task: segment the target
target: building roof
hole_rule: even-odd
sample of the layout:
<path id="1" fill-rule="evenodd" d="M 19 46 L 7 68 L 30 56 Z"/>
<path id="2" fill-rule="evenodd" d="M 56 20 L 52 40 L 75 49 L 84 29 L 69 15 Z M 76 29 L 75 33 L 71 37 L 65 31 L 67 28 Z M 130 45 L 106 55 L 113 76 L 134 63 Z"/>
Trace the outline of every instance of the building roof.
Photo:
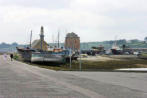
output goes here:
<path id="1" fill-rule="evenodd" d="M 36 46 L 40 41 L 41 40 L 34 40 L 32 44 L 32 48 Z"/>
<path id="2" fill-rule="evenodd" d="M 78 37 L 78 35 L 73 32 L 69 33 L 65 36 L 68 37 Z"/>
<path id="3" fill-rule="evenodd" d="M 37 44 L 41 42 L 41 40 L 34 40 L 32 44 L 32 48 L 34 48 Z M 49 46 L 44 40 L 43 42 L 48 46 Z"/>

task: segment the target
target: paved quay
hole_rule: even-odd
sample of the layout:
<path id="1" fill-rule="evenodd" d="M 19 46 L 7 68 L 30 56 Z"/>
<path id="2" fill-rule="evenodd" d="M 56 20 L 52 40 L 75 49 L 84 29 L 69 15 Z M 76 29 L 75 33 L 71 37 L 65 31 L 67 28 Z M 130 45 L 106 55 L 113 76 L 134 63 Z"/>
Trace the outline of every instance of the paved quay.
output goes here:
<path id="1" fill-rule="evenodd" d="M 8 59 L 3 58 L 3 56 L 0 56 L 0 98 L 147 98 L 147 73 L 131 73 L 125 72 L 127 73 L 121 72 L 83 72 L 55 71 L 41 68 L 33 66 L 16 61 L 12 61 L 12 62 Z"/>

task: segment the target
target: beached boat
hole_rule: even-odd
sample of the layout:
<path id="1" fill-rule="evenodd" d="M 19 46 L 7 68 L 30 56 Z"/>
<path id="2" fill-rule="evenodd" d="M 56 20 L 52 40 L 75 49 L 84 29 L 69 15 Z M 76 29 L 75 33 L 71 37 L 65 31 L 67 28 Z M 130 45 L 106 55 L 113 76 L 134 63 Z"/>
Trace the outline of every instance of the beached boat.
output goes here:
<path id="1" fill-rule="evenodd" d="M 49 51 L 47 52 L 43 51 L 45 52 L 32 52 L 31 62 L 45 62 L 60 63 L 65 63 L 66 61 L 67 56 L 68 58 L 69 52 L 64 50 L 65 51 L 57 52 Z"/>
<path id="2" fill-rule="evenodd" d="M 23 61 L 36 62 L 46 62 L 61 63 L 65 63 L 69 58 L 69 51 L 67 50 L 62 49 L 64 48 L 59 48 L 59 32 L 58 35 L 58 48 L 56 48 L 56 47 L 51 50 L 47 47 L 50 45 L 46 44 L 48 43 L 44 41 L 44 30 L 42 25 L 40 34 L 40 38 L 39 40 L 35 40 L 32 44 L 31 38 L 32 40 L 32 32 L 31 30 L 30 42 L 30 46 L 27 48 L 17 48 L 18 53 L 20 54 L 23 59 Z"/>
<path id="3" fill-rule="evenodd" d="M 116 49 L 111 49 L 112 53 L 112 54 L 117 55 L 118 55 L 122 54 L 122 50 Z"/>
<path id="4" fill-rule="evenodd" d="M 112 54 L 117 55 L 123 54 L 121 53 L 123 52 L 122 49 L 117 45 L 117 41 L 116 40 L 112 46 L 112 49 L 111 50 Z"/>
<path id="5" fill-rule="evenodd" d="M 17 50 L 19 54 L 20 54 L 23 61 L 32 62 L 46 62 L 61 63 L 65 63 L 67 58 L 69 57 L 69 51 L 67 50 L 57 51 L 56 49 L 53 51 L 38 51 L 33 49 L 25 48 L 18 48 L 17 46 Z"/>

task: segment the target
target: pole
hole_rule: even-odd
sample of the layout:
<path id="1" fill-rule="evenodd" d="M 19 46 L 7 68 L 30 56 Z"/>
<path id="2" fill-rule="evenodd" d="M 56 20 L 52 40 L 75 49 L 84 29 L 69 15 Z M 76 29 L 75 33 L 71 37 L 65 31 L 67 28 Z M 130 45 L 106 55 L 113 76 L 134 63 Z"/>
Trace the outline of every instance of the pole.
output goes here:
<path id="1" fill-rule="evenodd" d="M 71 70 L 72 66 L 71 62 L 72 63 L 71 57 L 72 55 L 71 52 L 71 48 L 70 50 L 70 68 Z"/>
<path id="2" fill-rule="evenodd" d="M 55 47 L 54 35 L 52 35 L 53 47 Z"/>
<path id="3" fill-rule="evenodd" d="M 79 69 L 81 71 L 82 70 L 82 66 L 81 55 L 81 48 L 80 50 L 80 54 L 79 52 L 80 56 L 80 60 Z"/>
<path id="4" fill-rule="evenodd" d="M 60 44 L 59 39 L 60 41 L 59 37 L 60 39 L 59 35 L 60 37 L 59 32 L 58 30 L 58 49 L 60 46 Z"/>
<path id="5" fill-rule="evenodd" d="M 30 47 L 31 49 L 32 37 L 32 31 L 31 29 L 30 41 Z"/>

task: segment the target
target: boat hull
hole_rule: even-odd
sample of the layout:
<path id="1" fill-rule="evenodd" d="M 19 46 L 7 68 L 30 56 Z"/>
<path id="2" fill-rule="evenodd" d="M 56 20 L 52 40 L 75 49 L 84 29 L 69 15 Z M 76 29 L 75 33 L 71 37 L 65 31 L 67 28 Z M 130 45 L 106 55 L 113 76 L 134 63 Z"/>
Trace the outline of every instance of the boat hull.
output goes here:
<path id="1" fill-rule="evenodd" d="M 117 55 L 123 54 L 122 53 L 122 51 L 121 50 L 111 49 L 112 53 L 112 54 Z"/>
<path id="2" fill-rule="evenodd" d="M 31 62 L 35 63 L 36 62 L 46 62 L 59 63 L 65 63 L 65 61 L 66 61 L 64 56 L 63 55 L 55 54 L 45 53 L 47 54 L 39 53 L 32 53 Z"/>
<path id="3" fill-rule="evenodd" d="M 69 53 L 70 52 L 66 50 L 58 52 L 48 52 L 46 51 L 38 52 L 32 49 L 17 48 L 18 53 L 20 54 L 23 61 L 30 62 L 45 62 L 60 63 L 65 63 L 66 61 L 67 56 L 68 58 Z"/>

